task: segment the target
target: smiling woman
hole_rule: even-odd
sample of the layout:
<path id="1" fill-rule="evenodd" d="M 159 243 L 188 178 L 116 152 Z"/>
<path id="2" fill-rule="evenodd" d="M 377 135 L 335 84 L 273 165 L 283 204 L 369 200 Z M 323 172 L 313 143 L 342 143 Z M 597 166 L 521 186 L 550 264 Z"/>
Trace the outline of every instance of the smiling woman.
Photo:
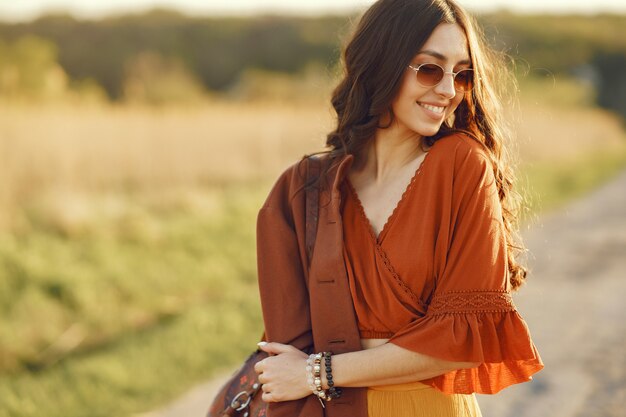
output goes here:
<path id="1" fill-rule="evenodd" d="M 405 71 L 399 92 L 392 102 L 391 108 L 398 124 L 423 136 L 431 136 L 437 133 L 443 121 L 453 115 L 455 110 L 464 98 L 464 94 L 470 90 L 471 83 L 461 81 L 469 78 L 464 74 L 471 71 L 470 67 L 471 63 L 468 55 L 467 40 L 464 32 L 458 24 L 446 23 L 436 27 L 424 45 L 422 50 L 418 52 L 412 60 L 409 68 L 415 72 Z M 446 72 L 447 67 L 452 69 Z M 390 123 L 386 120 L 382 123 Z"/>
<path id="2" fill-rule="evenodd" d="M 278 179 L 257 218 L 257 252 L 260 292 L 267 340 L 260 348 L 272 355 L 255 365 L 269 416 L 442 417 L 476 417 L 481 415 L 474 393 L 493 394 L 513 384 L 528 381 L 543 365 L 525 324 L 510 296 L 526 279 L 526 269 L 515 260 L 516 251 L 524 247 L 514 239 L 515 209 L 510 200 L 514 182 L 507 165 L 494 74 L 506 72 L 486 47 L 473 21 L 454 0 L 379 0 L 365 12 L 344 51 L 345 76 L 333 93 L 332 103 L 337 115 L 337 127 L 327 136 L 328 150 L 314 160 L 310 154 L 288 168 Z M 319 188 L 320 202 L 317 236 L 312 257 L 308 260 L 306 232 L 311 221 L 302 189 Z M 302 173 L 315 161 L 322 162 L 318 181 L 306 183 Z"/>

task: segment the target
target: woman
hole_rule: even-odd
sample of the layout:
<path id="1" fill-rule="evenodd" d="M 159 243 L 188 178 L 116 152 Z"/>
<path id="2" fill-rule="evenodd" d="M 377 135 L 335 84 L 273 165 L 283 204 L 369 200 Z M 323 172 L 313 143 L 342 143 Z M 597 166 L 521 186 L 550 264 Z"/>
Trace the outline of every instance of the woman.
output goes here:
<path id="1" fill-rule="evenodd" d="M 543 366 L 525 323 L 516 310 L 509 293 L 523 283 L 527 270 L 516 262 L 513 252 L 523 249 L 513 241 L 515 214 L 510 208 L 513 179 L 505 167 L 503 139 L 493 75 L 503 69 L 488 51 L 469 16 L 453 0 L 379 0 L 366 11 L 344 52 L 345 76 L 331 98 L 338 117 L 336 129 L 328 135 L 327 145 L 332 149 L 322 157 L 322 172 L 316 185 L 305 184 L 301 163 L 294 164 L 281 175 L 259 213 L 257 226 L 259 279 L 267 342 L 259 346 L 272 355 L 255 366 L 270 416 L 429 416 L 481 416 L 474 393 L 492 394 L 512 384 L 530 380 Z M 305 186 L 320 187 L 320 209 L 314 255 L 308 263 L 305 238 Z"/>

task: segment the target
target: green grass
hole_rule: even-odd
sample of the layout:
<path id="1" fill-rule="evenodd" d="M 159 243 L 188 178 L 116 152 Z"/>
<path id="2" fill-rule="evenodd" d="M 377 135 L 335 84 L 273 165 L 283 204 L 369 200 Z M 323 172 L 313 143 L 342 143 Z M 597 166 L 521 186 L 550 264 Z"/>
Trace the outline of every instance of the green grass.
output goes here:
<path id="1" fill-rule="evenodd" d="M 98 220 L 71 231 L 34 208 L 28 213 L 26 230 L 0 236 L 0 307 L 2 322 L 0 329 L 0 416 L 93 416 L 130 415 L 160 405 L 187 387 L 236 362 L 252 350 L 261 335 L 262 328 L 256 281 L 255 234 L 256 213 L 267 187 L 249 185 L 213 192 L 220 201 L 219 209 L 210 211 L 178 208 L 172 210 L 146 205 L 139 216 L 132 207 L 126 209 L 132 219 Z"/>
<path id="2" fill-rule="evenodd" d="M 520 177 L 520 187 L 528 203 L 530 214 L 536 215 L 550 211 L 586 193 L 609 179 L 619 171 L 626 168 L 626 146 L 621 150 L 605 151 L 601 150 L 568 160 L 567 159 L 550 162 L 526 164 L 521 167 L 522 173 Z"/>
<path id="3" fill-rule="evenodd" d="M 548 71 L 542 74 L 528 75 L 519 74 L 517 77 L 518 81 L 519 95 L 521 99 L 532 103 L 539 102 L 543 104 L 563 109 L 578 108 L 594 108 L 596 101 L 596 92 L 590 83 L 584 83 L 575 79 L 561 75 L 554 75 Z"/>
<path id="4" fill-rule="evenodd" d="M 35 204 L 25 211 L 23 228 L 0 236 L 0 394 L 0 417 L 26 417 L 44 415 L 50 417 L 129 416 L 161 406 L 195 384 L 239 363 L 253 348 L 261 333 L 262 327 L 256 282 L 255 233 L 256 214 L 270 184 L 252 185 L 208 191 L 218 201 L 211 210 L 151 205 L 128 196 L 125 214 L 116 218 L 99 217 L 78 227 L 57 222 Z M 626 152 L 598 153 L 574 160 L 524 166 L 521 177 L 533 213 L 549 210 L 587 192 L 626 166 Z"/>
<path id="5" fill-rule="evenodd" d="M 258 339 L 260 318 L 251 290 L 232 301 L 193 306 L 183 313 L 148 330 L 126 335 L 95 350 L 75 355 L 44 370 L 3 376 L 0 382 L 0 416 L 36 416 L 44 414 L 50 417 L 131 415 L 161 404 L 166 400 L 175 396 L 187 387 L 206 378 L 216 371 L 236 362 L 249 353 Z"/>

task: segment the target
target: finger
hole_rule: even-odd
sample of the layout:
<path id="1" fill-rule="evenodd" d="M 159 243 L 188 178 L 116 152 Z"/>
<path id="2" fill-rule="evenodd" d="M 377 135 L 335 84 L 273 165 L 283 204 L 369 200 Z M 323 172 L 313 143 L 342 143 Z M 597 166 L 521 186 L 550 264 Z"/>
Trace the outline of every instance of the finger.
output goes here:
<path id="1" fill-rule="evenodd" d="M 263 384 L 262 383 L 261 388 L 263 392 L 267 392 L 267 393 L 271 392 L 271 388 L 270 384 Z"/>
<path id="2" fill-rule="evenodd" d="M 264 373 L 261 373 L 259 374 L 257 379 L 259 383 L 263 384 L 263 383 L 267 382 L 265 378 L 265 377 Z"/>
<path id="3" fill-rule="evenodd" d="M 254 370 L 257 374 L 261 374 L 263 372 L 264 366 L 264 360 L 262 360 L 258 362 L 254 365 Z"/>
<path id="4" fill-rule="evenodd" d="M 264 402 L 275 402 L 275 401 L 272 396 L 271 392 L 264 392 L 261 397 Z"/>
<path id="5" fill-rule="evenodd" d="M 298 351 L 298 349 L 290 345 L 283 344 L 274 342 L 264 343 L 262 342 L 258 344 L 260 349 L 268 353 L 273 354 L 277 354 L 289 352 Z"/>

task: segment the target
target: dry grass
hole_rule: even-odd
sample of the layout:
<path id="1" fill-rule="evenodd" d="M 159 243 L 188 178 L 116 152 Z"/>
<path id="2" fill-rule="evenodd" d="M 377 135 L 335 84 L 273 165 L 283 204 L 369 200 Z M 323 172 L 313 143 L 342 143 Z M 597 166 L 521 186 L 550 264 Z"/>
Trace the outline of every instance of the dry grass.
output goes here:
<path id="1" fill-rule="evenodd" d="M 232 103 L 214 101 L 189 108 L 165 108 L 55 105 L 37 106 L 0 104 L 0 208 L 0 223 L 11 225 L 24 207 L 45 205 L 50 216 L 77 218 L 93 212 L 94 196 L 121 191 L 150 196 L 151 200 L 166 204 L 179 202 L 194 194 L 193 190 L 237 182 L 251 182 L 274 178 L 282 169 L 305 153 L 322 149 L 326 134 L 332 126 L 332 112 L 328 105 L 316 103 L 282 104 L 278 102 Z M 622 150 L 626 141 L 618 118 L 604 111 L 583 106 L 563 107 L 536 93 L 543 89 L 534 87 L 536 91 L 523 95 L 520 108 L 508 110 L 517 134 L 518 153 L 523 163 L 570 160 L 597 150 Z M 572 90 L 570 84 L 552 86 L 550 94 L 564 101 L 560 93 Z"/>
<path id="2" fill-rule="evenodd" d="M 0 106 L 0 206 L 7 222 L 7 214 L 17 215 L 20 207 L 37 204 L 43 200 L 52 208 L 62 206 L 63 211 L 82 213 L 86 194 L 102 194 L 106 190 L 138 192 L 166 197 L 171 196 L 173 190 L 203 188 L 235 182 L 247 182 L 269 178 L 305 152 L 319 149 L 330 120 L 330 114 L 318 106 L 290 106 L 278 104 L 242 104 L 214 103 L 192 108 L 156 109 L 134 107 L 12 106 Z"/>
<path id="3" fill-rule="evenodd" d="M 623 131 L 619 117 L 603 110 L 598 109 L 572 108 L 568 109 L 556 108 L 549 105 L 526 102 L 522 102 L 522 114 L 516 124 L 516 131 L 520 157 L 524 163 L 537 163 L 562 160 L 572 160 L 589 153 L 601 150 L 620 150 L 624 148 L 626 136 Z"/>
<path id="4" fill-rule="evenodd" d="M 329 117 L 318 107 L 296 107 L 277 104 L 239 104 L 220 103 L 191 108 L 154 109 L 138 107 L 92 107 L 86 108 L 66 106 L 42 107 L 0 107 L 0 120 L 2 155 L 2 173 L 9 183 L 16 182 L 20 185 L 62 184 L 74 187 L 89 187 L 125 183 L 140 185 L 168 185 L 204 181 L 215 182 L 251 179 L 276 168 L 282 161 L 315 144 L 327 128 Z"/>

